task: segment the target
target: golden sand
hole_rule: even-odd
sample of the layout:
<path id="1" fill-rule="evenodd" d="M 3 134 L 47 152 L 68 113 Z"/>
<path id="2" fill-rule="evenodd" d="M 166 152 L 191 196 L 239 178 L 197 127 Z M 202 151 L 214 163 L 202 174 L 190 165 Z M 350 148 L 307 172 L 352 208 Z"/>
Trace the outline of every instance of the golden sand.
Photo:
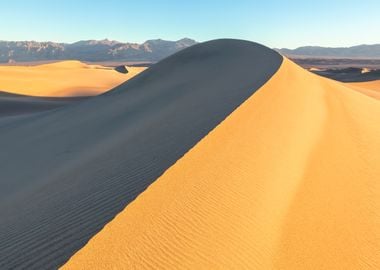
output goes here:
<path id="1" fill-rule="evenodd" d="M 376 80 L 374 81 L 363 82 L 353 83 L 348 83 L 347 85 L 353 89 L 358 91 L 371 97 L 378 99 L 380 99 L 380 80 Z"/>
<path id="2" fill-rule="evenodd" d="M 142 67 L 128 67 L 129 73 L 125 74 L 120 73 L 111 68 L 104 67 L 99 65 L 90 65 L 77 61 L 64 61 L 60 62 L 35 66 L 0 66 L 0 91 L 33 96 L 46 96 L 55 97 L 78 96 L 96 95 L 107 91 L 138 74 L 146 68 Z"/>
<path id="3" fill-rule="evenodd" d="M 339 83 L 312 74 L 285 59 L 279 71 L 259 90 L 202 140 L 90 240 L 88 244 L 73 256 L 62 269 L 303 269 L 380 269 L 380 127 L 379 123 L 380 105 L 377 100 L 356 92 Z"/>

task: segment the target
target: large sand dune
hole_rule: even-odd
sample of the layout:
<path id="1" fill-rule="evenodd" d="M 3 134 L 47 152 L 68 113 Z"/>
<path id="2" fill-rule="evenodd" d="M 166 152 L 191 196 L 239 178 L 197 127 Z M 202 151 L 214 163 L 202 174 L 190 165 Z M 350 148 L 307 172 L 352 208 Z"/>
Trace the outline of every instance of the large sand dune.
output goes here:
<path id="1" fill-rule="evenodd" d="M 0 126 L 0 269 L 53 269 L 63 264 L 95 234 L 129 203 L 247 99 L 277 71 L 282 62 L 282 57 L 272 50 L 251 42 L 228 40 L 219 40 L 200 44 L 184 50 L 164 60 L 110 92 L 69 106 L 17 119 Z M 177 179 L 177 185 L 189 185 L 187 179 Z M 197 168 L 190 168 L 186 173 L 198 175 Z"/>
<path id="2" fill-rule="evenodd" d="M 380 127 L 379 123 L 380 109 L 379 101 L 356 92 L 340 83 L 319 77 L 306 71 L 285 59 L 280 69 L 256 94 L 250 97 L 224 121 L 214 129 L 134 201 L 129 205 L 66 264 L 64 269 L 305 269 L 380 269 Z M 255 76 L 258 68 L 248 70 Z M 231 71 L 240 66 L 230 66 Z"/>
<path id="3" fill-rule="evenodd" d="M 99 94 L 109 90 L 127 80 L 131 78 L 145 69 L 144 67 L 128 67 L 129 72 L 125 74 L 120 73 L 113 69 L 97 65 L 90 65 L 77 61 L 64 61 L 55 63 L 33 66 L 0 66 L 0 90 L 8 92 L 18 94 L 33 96 L 56 97 L 79 96 L 91 96 Z"/>
<path id="4" fill-rule="evenodd" d="M 255 43 L 233 40 L 217 40 L 200 44 L 175 54 L 105 94 L 65 106 L 0 121 L 0 269 L 54 269 L 60 266 L 67 269 L 380 269 L 380 149 L 380 101 L 352 86 L 323 78 L 308 72 L 271 50 Z"/>

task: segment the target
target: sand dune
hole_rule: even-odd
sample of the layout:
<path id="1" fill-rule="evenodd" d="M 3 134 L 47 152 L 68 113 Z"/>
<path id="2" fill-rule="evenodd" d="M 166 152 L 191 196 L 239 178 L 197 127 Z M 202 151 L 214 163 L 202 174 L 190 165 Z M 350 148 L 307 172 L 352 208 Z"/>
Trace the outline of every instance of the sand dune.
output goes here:
<path id="1" fill-rule="evenodd" d="M 79 103 L 36 115 L 31 115 L 0 126 L 0 269 L 54 269 L 65 262 L 118 213 L 222 121 L 259 88 L 277 71 L 282 62 L 282 57 L 277 53 L 260 45 L 250 42 L 230 40 L 217 40 L 193 46 L 165 59 L 134 78 L 105 94 L 91 98 Z M 178 179 L 178 184 L 182 185 L 182 179 Z"/>
<path id="2" fill-rule="evenodd" d="M 51 110 L 0 121 L 0 269 L 55 269 L 63 265 L 63 269 L 337 269 L 380 269 L 380 263 L 380 149 L 379 100 L 355 91 L 355 87 L 314 75 L 269 49 L 255 43 L 235 40 L 217 40 L 195 45 L 164 60 L 107 93 L 67 106 L 58 106 Z M 60 76 L 77 69 L 80 79 L 84 71 L 111 72 L 100 66 L 87 67 L 77 61 L 38 67 L 40 72 L 59 70 Z M 49 100 L 2 94 L 5 102 L 54 102 Z"/>
<path id="3" fill-rule="evenodd" d="M 367 68 L 362 68 L 361 73 L 364 74 L 362 73 L 367 73 L 371 71 L 371 69 Z"/>
<path id="4" fill-rule="evenodd" d="M 321 71 L 321 69 L 320 68 L 312 67 L 307 70 L 312 71 Z"/>
<path id="5" fill-rule="evenodd" d="M 249 98 L 129 205 L 66 264 L 63 269 L 313 269 L 380 269 L 380 264 L 380 142 L 380 105 L 378 101 L 354 91 L 340 83 L 318 77 L 306 71 L 285 59 L 278 72 L 254 95 Z M 252 77 L 258 69 L 251 69 Z"/>
<path id="6" fill-rule="evenodd" d="M 83 100 L 87 97 L 77 97 L 57 98 L 35 97 L 13 94 L 4 92 L 0 92 L 0 117 L 7 116 L 15 116 L 46 111 L 51 110 L 65 106 Z"/>
<path id="7" fill-rule="evenodd" d="M 131 78 L 145 69 L 144 67 L 129 67 L 129 73 L 125 74 L 120 73 L 112 69 L 98 65 L 88 65 L 78 61 L 64 61 L 54 63 L 35 66 L 0 66 L 0 90 L 8 92 L 18 94 L 33 96 L 65 97 L 70 96 L 90 96 L 99 94 L 109 90 L 127 80 Z"/>
<path id="8" fill-rule="evenodd" d="M 361 82 L 355 83 L 351 83 L 347 84 L 349 87 L 362 93 L 374 98 L 379 99 L 380 99 L 380 81 L 378 80 L 374 80 L 376 81 Z"/>

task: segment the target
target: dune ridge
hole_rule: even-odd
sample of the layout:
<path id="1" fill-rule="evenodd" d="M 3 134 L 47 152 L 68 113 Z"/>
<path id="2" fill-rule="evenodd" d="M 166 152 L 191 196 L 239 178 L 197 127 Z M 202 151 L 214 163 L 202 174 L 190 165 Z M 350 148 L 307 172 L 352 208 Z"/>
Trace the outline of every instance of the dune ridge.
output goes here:
<path id="1" fill-rule="evenodd" d="M 95 234 L 138 195 L 259 88 L 277 71 L 282 62 L 282 57 L 277 53 L 263 46 L 252 42 L 232 40 L 217 40 L 196 45 L 179 52 L 155 65 L 125 83 L 106 93 L 69 106 L 28 116 L 0 126 L 0 225 L 0 268 L 39 269 L 54 269 L 63 264 Z"/>
<path id="2" fill-rule="evenodd" d="M 305 71 L 288 60 L 284 60 L 281 67 L 272 78 L 187 153 L 90 240 L 88 244 L 74 255 L 62 269 L 102 269 L 106 268 L 149 269 L 380 269 L 380 182 L 380 155 L 380 128 L 378 121 L 380 106 L 377 100 L 358 93 L 340 83 L 322 78 Z"/>
<path id="3" fill-rule="evenodd" d="M 129 72 L 125 74 L 120 73 L 111 68 L 104 67 L 99 65 L 90 65 L 77 61 L 71 60 L 33 66 L 0 66 L 0 89 L 6 92 L 31 96 L 50 97 L 87 96 L 92 96 L 100 94 L 111 89 L 136 75 L 144 70 L 144 67 L 128 67 Z"/>

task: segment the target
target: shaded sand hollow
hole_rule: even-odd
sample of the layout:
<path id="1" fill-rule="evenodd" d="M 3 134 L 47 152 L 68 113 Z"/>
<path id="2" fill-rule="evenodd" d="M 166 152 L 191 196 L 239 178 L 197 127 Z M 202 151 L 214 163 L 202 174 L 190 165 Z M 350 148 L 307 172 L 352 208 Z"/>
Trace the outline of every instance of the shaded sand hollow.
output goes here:
<path id="1" fill-rule="evenodd" d="M 378 100 L 354 91 L 340 83 L 325 79 L 312 74 L 285 59 L 277 73 L 255 94 L 248 99 L 171 167 L 109 223 L 64 265 L 63 269 L 380 269 L 380 104 Z"/>
<path id="2" fill-rule="evenodd" d="M 34 66 L 0 66 L 0 90 L 11 93 L 32 96 L 56 97 L 79 96 L 91 96 L 99 94 L 109 90 L 136 75 L 145 69 L 144 67 L 128 67 L 129 72 L 125 74 L 118 72 L 112 68 L 105 67 L 98 65 L 90 65 L 77 61 L 63 61 L 50 64 L 46 64 Z"/>
<path id="3" fill-rule="evenodd" d="M 17 116 L 46 111 L 53 110 L 61 107 L 66 106 L 82 101 L 89 97 L 39 97 L 29 96 L 14 94 L 9 93 L 0 91 L 0 123 L 3 119 L 4 121 L 3 116 Z"/>

